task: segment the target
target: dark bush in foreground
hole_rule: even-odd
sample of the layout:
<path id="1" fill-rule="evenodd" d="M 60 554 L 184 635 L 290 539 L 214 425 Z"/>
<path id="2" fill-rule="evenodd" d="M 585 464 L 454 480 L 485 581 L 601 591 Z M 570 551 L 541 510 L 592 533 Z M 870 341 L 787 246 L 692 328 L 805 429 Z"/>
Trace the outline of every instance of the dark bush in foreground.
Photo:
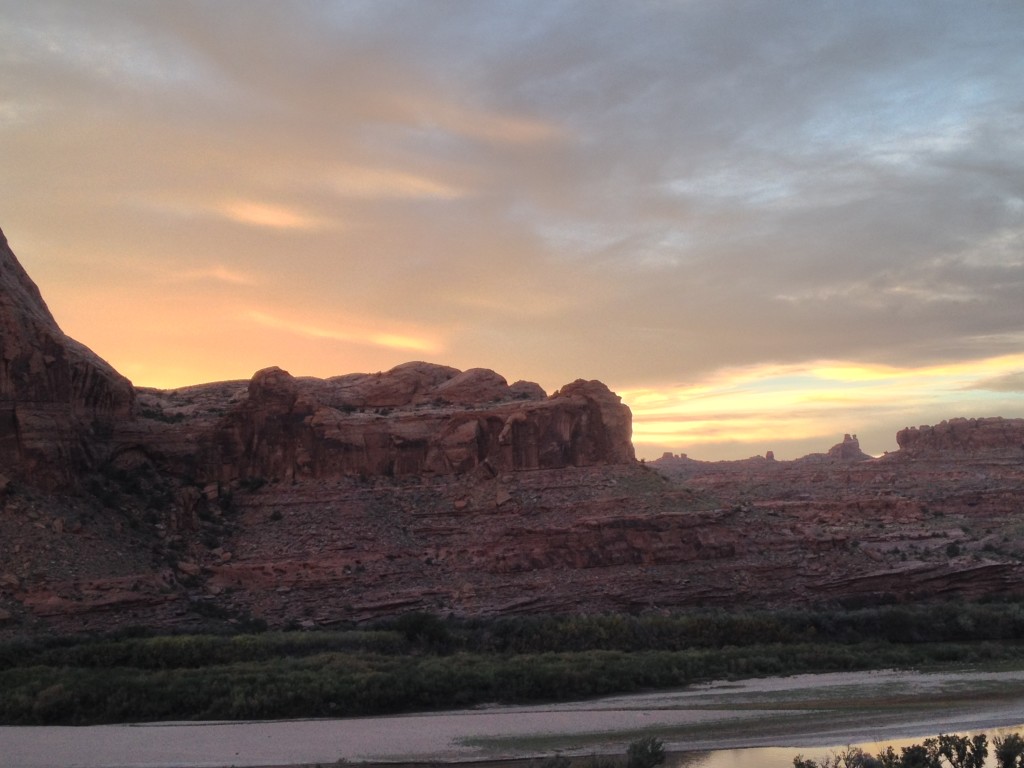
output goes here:
<path id="1" fill-rule="evenodd" d="M 627 755 L 627 768 L 654 768 L 665 761 L 665 752 L 663 744 L 660 740 L 654 737 L 645 737 L 631 743 L 628 748 Z"/>

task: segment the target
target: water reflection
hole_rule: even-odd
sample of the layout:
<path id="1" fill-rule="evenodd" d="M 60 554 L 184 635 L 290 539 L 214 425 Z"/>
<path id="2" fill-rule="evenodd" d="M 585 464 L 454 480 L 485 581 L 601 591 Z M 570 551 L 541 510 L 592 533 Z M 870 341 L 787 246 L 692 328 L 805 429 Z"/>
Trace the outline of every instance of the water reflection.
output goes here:
<path id="1" fill-rule="evenodd" d="M 898 754 L 903 747 L 922 743 L 924 739 L 940 735 L 936 732 L 911 738 L 876 741 L 826 747 L 817 746 L 769 747 L 722 750 L 699 752 L 683 752 L 673 754 L 667 762 L 667 768 L 792 768 L 794 759 L 798 755 L 818 761 L 832 753 L 844 751 L 848 746 L 857 747 L 874 756 L 891 745 Z M 973 736 L 982 732 L 988 737 L 989 755 L 986 766 L 995 766 L 993 742 L 996 737 L 1005 737 L 1014 733 L 1024 733 L 1024 723 L 1016 726 L 957 732 L 957 735 Z"/>
<path id="2" fill-rule="evenodd" d="M 799 749 L 772 747 L 760 748 L 736 749 L 693 753 L 679 753 L 668 764 L 670 768 L 792 768 L 794 757 L 802 751 Z M 804 750 L 805 756 L 812 757 L 812 751 Z"/>

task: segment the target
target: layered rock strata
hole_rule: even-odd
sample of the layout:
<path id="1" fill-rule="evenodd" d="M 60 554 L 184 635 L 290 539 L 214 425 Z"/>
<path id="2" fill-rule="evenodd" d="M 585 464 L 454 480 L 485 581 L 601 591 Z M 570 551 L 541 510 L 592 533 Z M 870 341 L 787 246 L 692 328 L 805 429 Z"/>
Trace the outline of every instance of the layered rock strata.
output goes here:
<path id="1" fill-rule="evenodd" d="M 275 367 L 258 372 L 249 384 L 247 397 L 218 422 L 205 450 L 209 479 L 228 484 L 252 479 L 275 480 L 319 479 L 351 475 L 362 476 L 441 475 L 460 474 L 480 469 L 492 476 L 498 472 L 626 463 L 633 461 L 630 410 L 601 382 L 573 382 L 547 398 L 537 385 L 520 382 L 511 386 L 493 371 L 476 369 L 464 372 L 425 363 L 410 363 L 383 374 L 346 376 L 325 380 L 295 378 Z"/>
<path id="2" fill-rule="evenodd" d="M 96 466 L 103 458 L 107 441 L 116 423 L 130 418 L 135 396 L 131 383 L 86 347 L 63 334 L 38 291 L 10 249 L 5 236 L 0 231 L 0 461 L 4 473 L 48 489 L 74 487 L 81 473 Z"/>
<path id="3" fill-rule="evenodd" d="M 956 418 L 931 426 L 909 427 L 896 433 L 897 443 L 903 456 L 911 458 L 934 457 L 952 453 L 958 454 L 1000 456 L 1024 460 L 1024 419 L 995 418 Z"/>
<path id="4" fill-rule="evenodd" d="M 531 382 L 510 383 L 494 372 L 412 362 L 384 372 L 312 380 L 269 367 L 246 381 L 219 382 L 167 391 L 133 388 L 108 365 L 62 333 L 4 240 L 0 252 L 0 471 L 17 482 L 0 479 L 0 635 L 29 631 L 92 631 L 139 624 L 172 629 L 198 629 L 253 618 L 274 627 L 311 627 L 370 620 L 415 610 L 467 616 L 519 613 L 675 610 L 691 606 L 789 606 L 820 602 L 869 602 L 1020 594 L 1024 589 L 1024 550 L 1019 537 L 1024 497 L 1024 420 L 959 419 L 900 432 L 900 451 L 873 460 L 850 434 L 828 451 L 791 462 L 771 455 L 734 462 L 702 462 L 670 455 L 645 465 L 633 461 L 630 410 L 600 382 L 578 380 L 549 396 Z"/>

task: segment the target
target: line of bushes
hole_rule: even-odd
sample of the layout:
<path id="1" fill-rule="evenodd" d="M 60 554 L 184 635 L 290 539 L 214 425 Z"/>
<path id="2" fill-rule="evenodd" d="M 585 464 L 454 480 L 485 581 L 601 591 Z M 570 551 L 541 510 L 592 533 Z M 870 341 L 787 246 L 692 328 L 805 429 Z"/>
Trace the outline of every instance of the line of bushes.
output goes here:
<path id="1" fill-rule="evenodd" d="M 844 645 L 777 644 L 737 648 L 639 652 L 605 651 L 533 654 L 480 654 L 474 653 L 389 655 L 360 652 L 337 652 L 182 668 L 114 666 L 20 666 L 0 671 L 0 722 L 8 724 L 80 724 L 178 719 L 248 719 L 372 715 L 465 706 L 488 702 L 521 703 L 578 699 L 607 694 L 679 687 L 701 680 L 935 664 L 1024 659 L 1024 647 L 987 644 L 931 644 L 914 647 L 883 644 Z"/>
<path id="2" fill-rule="evenodd" d="M 1013 602 L 966 603 L 954 602 L 848 609 L 758 611 L 698 610 L 669 615 L 517 616 L 483 620 L 455 620 L 424 613 L 412 613 L 370 628 L 309 632 L 267 632 L 255 635 L 243 634 L 155 636 L 143 629 L 106 636 L 20 638 L 0 643 L 0 669 L 31 665 L 102 667 L 125 666 L 155 669 L 207 666 L 285 657 L 299 657 L 328 652 L 370 652 L 382 654 L 434 653 L 533 654 L 550 652 L 571 653 L 597 650 L 642 651 L 675 651 L 799 643 L 853 645 L 874 642 L 906 645 L 977 642 L 1005 643 L 1024 640 L 1024 604 Z"/>
<path id="3" fill-rule="evenodd" d="M 91 723 L 175 719 L 239 719 L 380 714 L 498 702 L 515 703 L 566 700 L 598 695 L 683 686 L 696 681 L 799 673 L 1024 660 L 1024 610 L 1019 603 L 942 604 L 849 610 L 754 612 L 697 611 L 669 616 L 619 616 L 512 617 L 485 621 L 454 621 L 416 612 L 369 629 L 249 634 L 153 636 L 144 631 L 123 632 L 116 636 L 23 638 L 0 643 L 0 722 L 11 724 Z"/>

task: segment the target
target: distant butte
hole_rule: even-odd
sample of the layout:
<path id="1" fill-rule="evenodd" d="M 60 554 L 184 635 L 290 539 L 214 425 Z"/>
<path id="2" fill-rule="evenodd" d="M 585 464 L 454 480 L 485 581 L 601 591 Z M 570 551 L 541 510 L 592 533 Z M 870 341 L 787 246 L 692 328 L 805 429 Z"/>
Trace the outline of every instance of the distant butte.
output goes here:
<path id="1" fill-rule="evenodd" d="M 575 380 L 549 396 L 536 383 L 507 381 L 494 371 L 411 362 L 384 372 L 314 379 L 267 367 L 247 381 L 221 382 L 169 390 L 136 387 L 85 347 L 64 335 L 0 232 L 0 633 L 103 631 L 132 624 L 192 630 L 253 619 L 275 627 L 311 627 L 370 620 L 414 610 L 469 616 L 520 613 L 675 610 L 692 606 L 775 605 L 895 601 L 941 596 L 1000 596 L 1024 590 L 1024 546 L 1017 535 L 1024 513 L 1024 419 L 960 419 L 900 431 L 899 450 L 876 459 L 863 453 L 854 434 L 824 452 L 788 462 L 764 456 L 736 462 L 704 462 L 670 454 L 646 464 L 634 460 L 630 409 L 600 381 Z"/>

